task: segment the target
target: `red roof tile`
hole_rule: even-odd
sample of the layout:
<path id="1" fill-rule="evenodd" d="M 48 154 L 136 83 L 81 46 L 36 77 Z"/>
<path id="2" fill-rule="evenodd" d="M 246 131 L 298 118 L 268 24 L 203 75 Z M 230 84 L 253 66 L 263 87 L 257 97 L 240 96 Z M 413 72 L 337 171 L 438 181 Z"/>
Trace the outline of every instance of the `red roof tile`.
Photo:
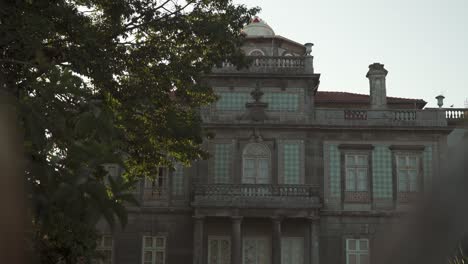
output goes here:
<path id="1" fill-rule="evenodd" d="M 315 98 L 315 103 L 338 103 L 361 104 L 368 104 L 370 101 L 369 95 L 353 93 L 345 92 L 321 91 L 317 91 Z M 417 104 L 421 109 L 426 103 L 423 99 L 414 99 L 394 97 L 387 97 L 387 104 Z"/>

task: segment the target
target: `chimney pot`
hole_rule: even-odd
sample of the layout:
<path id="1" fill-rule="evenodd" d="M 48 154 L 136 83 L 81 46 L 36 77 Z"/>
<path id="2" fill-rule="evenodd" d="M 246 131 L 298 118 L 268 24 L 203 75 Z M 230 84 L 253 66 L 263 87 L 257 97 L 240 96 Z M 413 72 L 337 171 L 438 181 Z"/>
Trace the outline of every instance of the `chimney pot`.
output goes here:
<path id="1" fill-rule="evenodd" d="M 386 86 L 386 76 L 388 72 L 384 67 L 384 65 L 380 63 L 374 63 L 369 66 L 369 70 L 365 76 L 369 79 L 370 89 L 370 103 L 371 109 L 383 109 L 387 107 Z"/>

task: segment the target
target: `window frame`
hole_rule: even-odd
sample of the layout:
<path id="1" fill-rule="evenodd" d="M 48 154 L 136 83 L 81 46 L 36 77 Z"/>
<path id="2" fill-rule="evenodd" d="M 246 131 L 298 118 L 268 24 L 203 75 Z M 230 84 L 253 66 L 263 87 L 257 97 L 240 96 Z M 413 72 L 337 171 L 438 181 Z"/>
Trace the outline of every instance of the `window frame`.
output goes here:
<path id="1" fill-rule="evenodd" d="M 215 240 L 220 241 L 224 240 L 228 241 L 228 247 L 229 251 L 228 264 L 230 264 L 231 260 L 231 253 L 232 255 L 231 248 L 231 238 L 228 236 L 208 236 L 207 242 L 207 263 L 210 264 L 214 264 L 212 263 L 211 262 L 211 258 L 210 260 L 211 252 L 210 241 Z M 217 252 L 217 256 L 219 260 L 220 254 L 220 249 L 218 245 Z M 220 263 L 215 263 L 218 264 Z"/>
<path id="2" fill-rule="evenodd" d="M 292 263 L 292 260 L 284 261 L 284 244 L 286 240 L 300 240 L 302 246 L 301 251 L 302 249 L 302 253 L 301 260 L 297 263 L 303 263 L 305 259 L 306 248 L 305 245 L 305 241 L 304 237 L 300 236 L 285 236 L 281 237 L 281 263 L 284 264 L 288 263 Z"/>
<path id="3" fill-rule="evenodd" d="M 374 146 L 370 144 L 341 144 L 337 147 L 340 151 L 340 158 L 341 186 L 341 193 L 342 205 L 344 206 L 345 203 L 351 203 L 372 204 L 373 198 L 373 192 L 372 161 L 373 163 L 372 156 Z M 367 164 L 366 187 L 366 191 L 360 191 L 356 190 L 352 191 L 346 189 L 347 183 L 347 168 L 346 157 L 347 155 L 362 156 L 367 156 Z M 355 181 L 356 188 L 359 181 Z"/>
<path id="4" fill-rule="evenodd" d="M 255 244 L 256 250 L 256 256 L 258 259 L 258 242 L 260 241 L 264 241 L 265 243 L 265 252 L 266 263 L 272 262 L 271 261 L 271 241 L 268 237 L 264 236 L 247 236 L 242 238 L 242 264 L 247 264 L 245 261 L 246 254 L 245 253 L 245 244 L 247 240 L 252 240 L 256 241 L 256 246 Z M 259 264 L 257 262 L 257 260 L 255 264 Z"/>
<path id="5" fill-rule="evenodd" d="M 361 262 L 361 255 L 367 255 L 368 260 L 367 264 L 371 263 L 371 241 L 369 238 L 365 237 L 345 237 L 344 242 L 345 264 L 350 264 L 349 256 L 352 254 L 356 255 L 356 263 L 354 264 L 364 264 L 362 263 Z M 360 249 L 360 241 L 366 241 L 367 243 L 367 249 L 363 250 Z M 349 243 L 351 241 L 355 241 L 355 249 L 349 249 Z"/>
<path id="6" fill-rule="evenodd" d="M 141 263 L 144 264 L 165 264 L 166 262 L 167 240 L 167 236 L 163 235 L 159 235 L 153 236 L 143 235 L 142 238 L 142 250 Z M 163 259 L 162 263 L 156 263 L 156 256 L 158 252 L 162 252 L 163 254 Z M 152 258 L 150 262 L 145 261 L 145 252 L 149 252 L 147 251 L 151 251 Z M 151 238 L 152 240 L 152 247 L 146 247 L 146 238 Z M 164 242 L 164 246 L 160 247 L 157 246 L 157 240 L 159 239 L 162 238 Z"/>
<path id="7" fill-rule="evenodd" d="M 110 258 L 111 256 L 110 262 L 111 264 L 114 263 L 114 240 L 112 235 L 110 234 L 101 234 L 99 237 L 99 242 L 97 243 L 96 250 L 97 251 L 99 252 L 110 251 Z M 110 237 L 111 241 L 111 245 L 110 246 L 106 246 L 105 243 L 105 239 L 106 237 Z M 105 264 L 104 260 L 100 258 L 99 258 L 95 260 L 95 263 L 100 264 Z"/>
<path id="8" fill-rule="evenodd" d="M 368 153 L 362 152 L 345 152 L 344 155 L 345 159 L 344 164 L 345 176 L 344 174 L 345 180 L 345 187 L 344 185 L 345 192 L 369 192 L 370 187 L 369 182 L 369 157 Z M 365 189 L 360 191 L 359 187 L 360 185 L 359 183 L 360 181 L 358 173 L 356 173 L 360 170 L 365 170 L 366 175 L 365 176 Z M 355 174 L 354 176 L 353 189 L 348 189 L 348 181 L 349 177 L 348 171 L 353 169 Z M 355 163 L 359 160 L 359 157 L 365 157 L 365 164 L 363 165 Z M 353 157 L 354 161 L 354 164 L 348 164 L 348 157 Z"/>
<path id="9" fill-rule="evenodd" d="M 395 153 L 396 169 L 397 178 L 396 185 L 397 191 L 400 193 L 415 193 L 419 192 L 421 183 L 420 179 L 421 177 L 421 172 L 420 167 L 421 159 L 419 155 L 414 153 L 405 153 Z M 407 179 L 405 180 L 406 184 L 405 183 L 405 188 L 403 191 L 400 187 L 402 180 L 403 175 L 399 173 L 405 170 Z M 410 170 L 415 172 L 415 177 L 414 181 L 415 185 L 412 185 L 412 181 L 409 174 Z M 416 163 L 414 167 L 411 167 L 410 161 L 411 157 L 415 159 Z M 404 158 L 405 162 L 404 166 L 400 166 L 400 158 Z M 413 189 L 412 186 L 416 186 Z"/>
<path id="10" fill-rule="evenodd" d="M 165 167 L 158 167 L 158 171 L 155 179 L 153 179 L 145 177 L 143 185 L 144 193 L 148 194 L 148 193 L 152 194 L 150 196 L 152 200 L 164 200 L 168 199 L 169 179 L 168 175 L 169 173 L 168 169 Z"/>
<path id="11" fill-rule="evenodd" d="M 271 184 L 272 180 L 272 166 L 271 157 L 272 157 L 270 148 L 267 144 L 259 143 L 249 143 L 244 146 L 242 153 L 242 171 L 241 184 Z M 247 177 L 246 172 L 246 161 L 250 161 L 253 160 L 253 176 Z M 259 154 L 253 153 L 249 153 L 250 148 L 256 148 L 256 147 L 260 148 L 266 152 Z M 266 161 L 267 166 L 266 171 L 261 169 L 261 162 Z M 260 176 L 266 172 L 266 177 Z M 248 182 L 252 177 L 253 182 Z M 262 182 L 264 180 L 267 182 Z"/>
<path id="12" fill-rule="evenodd" d="M 407 203 L 415 200 L 420 194 L 424 192 L 424 162 L 423 157 L 425 146 L 423 145 L 392 145 L 388 148 L 392 151 L 392 162 L 393 192 L 394 201 L 398 204 L 399 203 Z M 417 166 L 416 164 L 417 171 L 416 175 L 417 191 L 400 191 L 399 184 L 400 186 L 400 177 L 398 171 L 398 162 L 397 160 L 399 156 L 407 156 L 415 156 L 417 159 Z"/>
<path id="13" fill-rule="evenodd" d="M 185 198 L 186 194 L 186 180 L 185 173 L 186 168 L 182 163 L 178 162 L 174 164 L 174 170 L 172 170 L 170 174 L 171 180 L 170 179 L 171 191 L 171 198 L 173 198 L 177 199 L 177 198 L 181 199 Z M 176 181 L 176 177 L 180 177 L 181 178 Z"/>

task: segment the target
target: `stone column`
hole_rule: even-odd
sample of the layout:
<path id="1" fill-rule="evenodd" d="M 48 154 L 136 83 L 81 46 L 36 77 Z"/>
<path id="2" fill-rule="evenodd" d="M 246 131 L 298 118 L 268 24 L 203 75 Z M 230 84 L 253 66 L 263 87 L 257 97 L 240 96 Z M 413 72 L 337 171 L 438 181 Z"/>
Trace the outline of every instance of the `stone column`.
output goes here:
<path id="1" fill-rule="evenodd" d="M 242 262 L 242 240 L 241 229 L 242 217 L 238 216 L 234 216 L 231 218 L 232 222 L 232 230 L 231 239 L 232 237 L 231 246 L 231 264 L 241 264 Z"/>
<path id="2" fill-rule="evenodd" d="M 272 218 L 272 264 L 281 264 L 281 218 L 277 217 Z"/>
<path id="3" fill-rule="evenodd" d="M 194 216 L 194 231 L 193 244 L 193 264 L 204 264 L 203 262 L 204 250 L 204 217 L 202 216 Z"/>
<path id="4" fill-rule="evenodd" d="M 310 219 L 309 217 L 310 235 L 310 239 L 309 237 L 310 245 L 310 255 L 309 260 L 310 258 L 310 264 L 319 264 L 319 225 L 320 221 L 319 217 L 311 217 Z"/>

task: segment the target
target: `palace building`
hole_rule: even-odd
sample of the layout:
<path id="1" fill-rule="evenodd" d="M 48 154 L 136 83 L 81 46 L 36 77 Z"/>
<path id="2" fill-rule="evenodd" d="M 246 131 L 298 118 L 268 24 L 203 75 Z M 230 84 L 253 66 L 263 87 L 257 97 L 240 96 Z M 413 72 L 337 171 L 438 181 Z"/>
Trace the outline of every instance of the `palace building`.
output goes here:
<path id="1" fill-rule="evenodd" d="M 211 154 L 210 160 L 198 161 L 188 168 L 178 165 L 174 171 L 160 169 L 158 180 L 142 182 L 135 192 L 142 206 L 129 208 L 129 222 L 125 229 L 112 232 L 103 224 L 100 228 L 103 235 L 98 248 L 109 257 L 101 262 L 119 264 L 133 263 L 150 264 L 359 264 L 378 263 L 378 256 L 372 253 L 381 241 L 377 236 L 395 222 L 399 215 L 409 210 L 421 194 L 431 190 L 433 179 L 441 169 L 447 149 L 447 138 L 456 120 L 465 118 L 463 110 L 425 109 L 426 101 L 386 96 L 386 70 L 383 64 L 373 62 L 363 74 L 369 79 L 369 95 L 340 92 L 327 92 L 320 89 L 320 74 L 315 71 L 311 43 L 302 44 L 275 34 L 272 28 L 257 17 L 244 30 L 247 40 L 243 50 L 254 60 L 249 68 L 237 70 L 235 66 L 227 63 L 213 70 L 206 79 L 220 99 L 200 112 L 205 128 L 214 133 L 214 138 L 204 141 L 204 146 Z M 119 167 L 108 165 L 109 172 L 118 174 Z"/>

